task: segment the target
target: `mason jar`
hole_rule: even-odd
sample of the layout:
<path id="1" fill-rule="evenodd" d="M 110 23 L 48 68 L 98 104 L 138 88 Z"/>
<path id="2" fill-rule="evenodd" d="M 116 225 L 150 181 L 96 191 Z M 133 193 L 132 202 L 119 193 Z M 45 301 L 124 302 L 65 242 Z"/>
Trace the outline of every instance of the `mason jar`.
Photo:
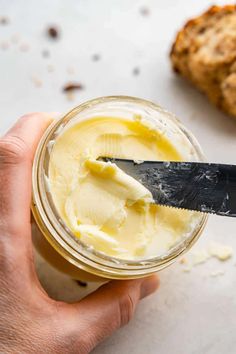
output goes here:
<path id="1" fill-rule="evenodd" d="M 192 161 L 205 161 L 200 145 L 194 137 L 179 121 L 174 115 L 166 111 L 159 106 L 143 99 L 123 96 L 112 96 L 94 99 L 78 106 L 61 118 L 51 124 L 41 139 L 35 157 L 33 167 L 33 193 L 32 210 L 35 222 L 33 226 L 33 241 L 36 248 L 43 258 L 59 270 L 76 279 L 91 281 L 102 281 L 110 279 L 133 279 L 147 276 L 168 266 L 189 250 L 199 237 L 205 225 L 207 218 L 206 214 L 199 214 L 198 221 L 189 234 L 178 242 L 165 253 L 133 260 L 119 259 L 96 250 L 81 242 L 79 238 L 74 235 L 61 218 L 53 202 L 49 182 L 49 167 L 51 150 L 56 140 L 69 126 L 92 117 L 122 117 L 131 121 L 134 116 L 145 117 L 150 123 L 165 134 L 169 141 L 174 142 L 177 149 L 180 144 L 185 160 Z"/>

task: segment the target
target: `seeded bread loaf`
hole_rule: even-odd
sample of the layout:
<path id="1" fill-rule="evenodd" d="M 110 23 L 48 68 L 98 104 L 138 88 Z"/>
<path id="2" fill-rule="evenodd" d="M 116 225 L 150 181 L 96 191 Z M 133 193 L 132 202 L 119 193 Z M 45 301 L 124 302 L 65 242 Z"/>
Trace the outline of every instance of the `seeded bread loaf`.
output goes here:
<path id="1" fill-rule="evenodd" d="M 225 6 L 214 6 L 200 16 L 187 22 L 183 29 L 179 32 L 173 45 L 170 56 L 174 70 L 189 80 L 200 90 L 206 94 L 212 103 L 232 116 L 236 117 L 236 5 L 229 5 Z"/>

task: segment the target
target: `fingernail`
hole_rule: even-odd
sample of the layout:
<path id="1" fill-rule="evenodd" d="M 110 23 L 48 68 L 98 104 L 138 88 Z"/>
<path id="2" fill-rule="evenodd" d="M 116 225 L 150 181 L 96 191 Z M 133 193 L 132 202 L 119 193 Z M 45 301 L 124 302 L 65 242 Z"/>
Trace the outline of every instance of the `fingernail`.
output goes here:
<path id="1" fill-rule="evenodd" d="M 159 278 L 157 275 L 153 275 L 143 279 L 143 281 L 141 285 L 141 292 L 140 297 L 141 299 L 148 296 L 149 295 L 155 292 L 159 287 L 160 281 L 159 282 Z"/>

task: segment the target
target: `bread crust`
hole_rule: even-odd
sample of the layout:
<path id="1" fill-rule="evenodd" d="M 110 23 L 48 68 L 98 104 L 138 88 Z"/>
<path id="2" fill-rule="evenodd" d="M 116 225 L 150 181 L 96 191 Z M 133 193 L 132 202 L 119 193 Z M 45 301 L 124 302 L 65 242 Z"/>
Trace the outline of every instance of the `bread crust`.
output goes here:
<path id="1" fill-rule="evenodd" d="M 236 117 L 236 5 L 228 5 L 224 6 L 213 6 L 203 14 L 193 19 L 189 20 L 179 32 L 172 47 L 170 55 L 172 63 L 173 69 L 178 73 L 192 82 L 198 89 L 206 94 L 212 103 L 229 114 Z"/>

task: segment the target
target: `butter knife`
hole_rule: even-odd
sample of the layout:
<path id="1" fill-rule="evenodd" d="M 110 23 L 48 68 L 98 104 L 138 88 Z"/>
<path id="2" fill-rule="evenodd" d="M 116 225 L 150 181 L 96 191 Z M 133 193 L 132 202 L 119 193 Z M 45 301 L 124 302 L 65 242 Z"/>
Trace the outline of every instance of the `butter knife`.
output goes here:
<path id="1" fill-rule="evenodd" d="M 236 165 L 193 162 L 176 162 L 140 161 L 134 162 L 133 160 L 102 157 L 102 160 L 114 163 L 125 172 L 143 184 L 152 194 L 155 203 L 166 206 L 191 210 L 207 213 L 211 213 L 224 216 L 236 217 Z"/>

